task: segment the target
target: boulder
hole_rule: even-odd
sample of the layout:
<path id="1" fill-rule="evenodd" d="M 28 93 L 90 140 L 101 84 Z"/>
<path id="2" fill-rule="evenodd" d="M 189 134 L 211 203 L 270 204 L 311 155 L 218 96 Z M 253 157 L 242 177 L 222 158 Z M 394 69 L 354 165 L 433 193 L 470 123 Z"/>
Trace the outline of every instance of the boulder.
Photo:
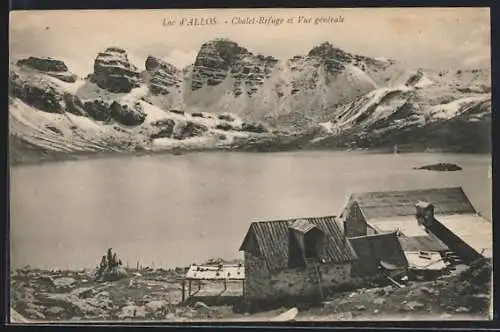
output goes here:
<path id="1" fill-rule="evenodd" d="M 260 123 L 250 123 L 244 122 L 242 125 L 241 131 L 257 133 L 264 133 L 268 131 L 264 125 Z"/>
<path id="2" fill-rule="evenodd" d="M 131 126 L 142 124 L 146 118 L 147 114 L 144 112 L 140 103 L 136 103 L 133 108 L 126 105 L 122 105 L 115 101 L 110 105 L 110 112 L 113 119 L 118 122 L 124 125 Z"/>
<path id="3" fill-rule="evenodd" d="M 156 301 L 151 301 L 145 304 L 144 307 L 147 314 L 151 316 L 156 317 L 164 316 L 166 313 L 166 307 L 167 303 L 166 301 L 158 300 L 154 300 Z"/>
<path id="4" fill-rule="evenodd" d="M 103 52 L 99 53 L 94 62 L 94 72 L 89 77 L 91 82 L 96 83 L 101 88 L 113 93 L 128 93 L 134 88 L 139 86 L 140 82 L 140 74 L 137 68 L 129 62 L 128 55 L 124 49 L 116 47 L 109 47 Z"/>
<path id="5" fill-rule="evenodd" d="M 404 304 L 403 310 L 406 311 L 412 311 L 419 310 L 425 308 L 425 305 L 419 302 L 415 301 L 411 301 Z"/>
<path id="6" fill-rule="evenodd" d="M 207 131 L 208 131 L 208 127 L 204 125 L 195 123 L 191 121 L 185 121 L 187 122 L 182 122 L 178 123 L 174 129 L 173 139 L 174 138 L 180 140 L 181 140 L 192 137 L 201 136 Z"/>
<path id="7" fill-rule="evenodd" d="M 154 127 L 154 132 L 150 135 L 151 139 L 164 138 L 168 138 L 172 137 L 173 132 L 175 125 L 175 121 L 171 119 L 165 119 L 163 120 L 159 120 L 152 123 L 150 124 Z"/>
<path id="8" fill-rule="evenodd" d="M 126 306 L 121 308 L 118 314 L 118 318 L 121 319 L 132 319 L 143 318 L 146 316 L 146 312 L 144 306 L 128 305 Z"/>
<path id="9" fill-rule="evenodd" d="M 104 121 L 106 122 L 111 120 L 111 113 L 107 103 L 101 100 L 95 100 L 93 101 L 88 101 L 83 104 L 84 108 L 88 115 L 92 118 L 97 121 Z"/>

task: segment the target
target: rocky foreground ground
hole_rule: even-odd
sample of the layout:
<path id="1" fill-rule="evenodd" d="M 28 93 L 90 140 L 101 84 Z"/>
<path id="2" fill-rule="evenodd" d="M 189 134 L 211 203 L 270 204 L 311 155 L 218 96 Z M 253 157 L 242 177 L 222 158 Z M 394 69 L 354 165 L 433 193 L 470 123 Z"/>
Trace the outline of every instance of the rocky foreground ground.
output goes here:
<path id="1" fill-rule="evenodd" d="M 290 307 L 251 314 L 233 312 L 232 306 L 209 306 L 201 302 L 181 304 L 181 287 L 182 270 L 167 270 L 143 271 L 139 273 L 130 271 L 130 276 L 114 282 L 94 282 L 90 271 L 50 271 L 19 269 L 11 274 L 11 307 L 16 313 L 17 321 L 22 317 L 31 322 L 44 321 L 69 321 L 76 322 L 129 320 L 142 321 L 175 321 L 179 322 L 200 321 L 269 321 Z M 430 281 L 411 282 L 406 288 L 400 288 L 391 285 L 382 287 L 365 288 L 335 294 L 316 304 L 297 304 L 298 313 L 294 321 L 311 320 L 330 321 L 355 320 L 476 319 L 489 319 L 490 299 L 491 262 L 482 262 L 455 273 Z"/>

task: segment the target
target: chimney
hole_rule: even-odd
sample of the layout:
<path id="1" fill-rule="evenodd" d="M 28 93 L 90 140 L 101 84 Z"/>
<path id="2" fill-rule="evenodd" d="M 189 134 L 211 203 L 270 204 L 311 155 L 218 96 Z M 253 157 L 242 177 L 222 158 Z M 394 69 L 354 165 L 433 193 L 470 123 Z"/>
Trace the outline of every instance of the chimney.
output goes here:
<path id="1" fill-rule="evenodd" d="M 416 208 L 416 214 L 417 222 L 420 226 L 429 227 L 434 219 L 434 207 L 432 204 L 425 201 L 418 201 L 415 206 Z"/>

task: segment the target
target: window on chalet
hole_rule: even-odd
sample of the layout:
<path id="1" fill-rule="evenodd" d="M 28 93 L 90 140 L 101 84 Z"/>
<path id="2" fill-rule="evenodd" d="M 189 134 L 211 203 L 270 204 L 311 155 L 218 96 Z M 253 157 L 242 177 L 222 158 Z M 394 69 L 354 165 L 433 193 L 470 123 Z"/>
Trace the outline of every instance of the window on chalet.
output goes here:
<path id="1" fill-rule="evenodd" d="M 320 259 L 321 255 L 323 241 L 322 232 L 313 230 L 304 235 L 304 255 L 306 259 L 311 259 L 315 258 Z"/>
<path id="2" fill-rule="evenodd" d="M 315 226 L 305 221 L 299 221 L 296 223 L 291 225 L 289 229 L 289 258 L 288 263 L 289 267 L 304 267 L 307 261 L 317 259 L 315 260 L 320 260 L 322 255 L 324 239 L 324 235 L 322 231 Z"/>

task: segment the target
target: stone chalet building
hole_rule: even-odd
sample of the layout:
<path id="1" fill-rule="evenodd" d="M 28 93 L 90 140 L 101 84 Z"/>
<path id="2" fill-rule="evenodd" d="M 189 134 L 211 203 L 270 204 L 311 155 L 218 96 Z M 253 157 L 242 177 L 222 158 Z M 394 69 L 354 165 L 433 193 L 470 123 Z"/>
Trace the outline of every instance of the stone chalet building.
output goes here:
<path id="1" fill-rule="evenodd" d="M 448 188 L 435 188 L 414 190 L 371 192 L 352 194 L 339 216 L 339 221 L 343 226 L 345 235 L 349 238 L 392 232 L 396 232 L 411 268 L 439 269 L 444 268 L 442 257 L 445 253 L 464 251 L 475 252 L 485 257 L 492 257 L 492 224 L 480 216 L 471 203 L 461 187 L 452 187 Z M 417 219 L 418 212 L 416 202 L 427 202 L 429 217 L 438 229 L 428 233 Z M 428 264 L 432 260 L 436 264 Z M 449 249 L 449 244 L 455 247 Z"/>
<path id="2" fill-rule="evenodd" d="M 382 272 L 379 268 L 380 263 L 385 267 L 384 271 L 404 271 L 408 265 L 400 244 L 395 233 L 376 234 L 349 240 L 343 233 L 339 224 L 334 216 L 325 216 L 283 220 L 252 222 L 240 248 L 244 252 L 245 266 L 245 281 L 243 289 L 243 295 L 247 302 L 268 301 L 273 299 L 313 297 L 319 299 L 332 290 L 352 286 L 362 279 L 380 277 Z"/>
<path id="3" fill-rule="evenodd" d="M 247 302 L 264 302 L 276 299 L 306 297 L 322 298 L 329 291 L 362 284 L 369 279 L 390 278 L 405 275 L 409 272 L 434 270 L 438 272 L 451 265 L 443 262 L 446 253 L 455 253 L 457 257 L 466 259 L 470 262 L 479 257 L 491 257 L 492 239 L 492 225 L 477 213 L 461 188 L 449 188 L 378 192 L 353 194 L 338 218 L 334 216 L 299 218 L 295 219 L 252 222 L 240 248 L 244 252 L 245 276 L 243 295 Z"/>
<path id="4" fill-rule="evenodd" d="M 357 257 L 353 248 L 336 222 L 334 216 L 313 218 L 252 222 L 240 248 L 244 253 L 246 278 L 243 292 L 245 298 L 249 301 L 265 300 L 288 297 L 304 297 L 320 295 L 324 289 L 345 284 L 350 281 L 352 263 Z"/>

